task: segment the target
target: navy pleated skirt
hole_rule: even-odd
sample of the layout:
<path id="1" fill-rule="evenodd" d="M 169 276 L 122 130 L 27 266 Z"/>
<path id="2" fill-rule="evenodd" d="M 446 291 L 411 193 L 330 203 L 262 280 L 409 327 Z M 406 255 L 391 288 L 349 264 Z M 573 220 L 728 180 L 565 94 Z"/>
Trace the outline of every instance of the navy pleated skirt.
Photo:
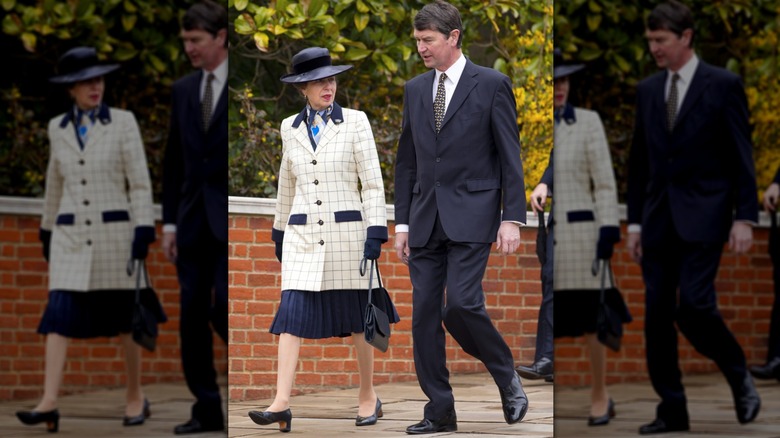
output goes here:
<path id="1" fill-rule="evenodd" d="M 365 309 L 368 302 L 368 290 L 333 290 L 318 292 L 295 290 L 286 290 L 282 292 L 280 306 L 270 328 L 270 332 L 277 335 L 287 333 L 301 338 L 316 339 L 351 336 L 352 333 L 362 333 L 364 329 L 363 322 Z M 372 303 L 387 313 L 390 323 L 397 323 L 400 319 L 388 293 L 384 289 L 375 289 L 372 294 Z"/>
<path id="2" fill-rule="evenodd" d="M 62 290 L 50 290 L 47 305 L 37 331 L 42 334 L 56 333 L 69 338 L 80 338 L 113 337 L 123 333 L 130 333 L 135 300 L 135 290 L 103 290 L 84 292 L 78 292 Z M 146 288 L 141 291 L 141 303 L 157 317 L 158 322 L 162 323 L 167 321 L 167 317 L 154 290 Z"/>
<path id="3" fill-rule="evenodd" d="M 562 337 L 577 337 L 597 331 L 597 319 L 600 300 L 600 290 L 564 290 L 560 291 L 554 291 L 553 330 L 555 338 Z M 631 322 L 632 318 L 621 294 L 615 287 L 605 290 L 605 302 L 622 320 L 624 324 Z"/>

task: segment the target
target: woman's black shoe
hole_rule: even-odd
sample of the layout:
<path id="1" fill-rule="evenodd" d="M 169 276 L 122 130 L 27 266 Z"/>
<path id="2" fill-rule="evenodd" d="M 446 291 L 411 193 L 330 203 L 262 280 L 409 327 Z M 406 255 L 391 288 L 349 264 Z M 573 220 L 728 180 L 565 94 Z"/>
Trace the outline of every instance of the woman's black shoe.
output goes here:
<path id="1" fill-rule="evenodd" d="M 608 424 L 611 418 L 616 416 L 615 415 L 614 401 L 610 398 L 608 404 L 608 408 L 607 412 L 603 415 L 598 417 L 589 416 L 588 421 L 588 426 L 599 426 Z"/>
<path id="2" fill-rule="evenodd" d="M 150 409 L 150 404 L 147 399 L 144 399 L 143 408 L 142 412 L 139 415 L 132 417 L 125 416 L 123 419 L 123 426 L 131 426 L 140 425 L 144 423 L 146 418 L 150 417 L 151 414 Z"/>
<path id="3" fill-rule="evenodd" d="M 355 422 L 356 426 L 367 426 L 376 424 L 379 418 L 383 417 L 382 405 L 381 401 L 377 398 L 375 410 L 373 414 L 367 417 L 363 417 L 358 415 Z"/>
<path id="4" fill-rule="evenodd" d="M 253 422 L 260 425 L 267 425 L 273 423 L 279 423 L 279 430 L 282 432 L 290 432 L 291 428 L 291 423 L 292 417 L 291 410 L 289 409 L 279 412 L 270 412 L 266 411 L 262 412 L 258 411 L 250 411 L 248 415 Z"/>
<path id="5" fill-rule="evenodd" d="M 35 425 L 44 422 L 46 423 L 48 432 L 53 433 L 58 431 L 59 418 L 60 418 L 58 410 L 57 409 L 47 412 L 25 411 L 19 411 L 15 413 L 21 422 L 27 425 Z"/>

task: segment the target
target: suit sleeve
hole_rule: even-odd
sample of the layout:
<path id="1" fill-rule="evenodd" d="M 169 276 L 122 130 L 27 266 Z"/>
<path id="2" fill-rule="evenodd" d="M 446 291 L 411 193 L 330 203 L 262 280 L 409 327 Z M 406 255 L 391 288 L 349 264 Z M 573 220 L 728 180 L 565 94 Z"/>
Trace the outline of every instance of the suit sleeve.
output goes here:
<path id="1" fill-rule="evenodd" d="M 629 224 L 642 224 L 644 199 L 649 170 L 648 157 L 643 121 L 642 89 L 638 89 L 635 117 L 635 124 L 632 141 L 631 149 L 629 155 L 629 165 L 627 195 L 627 215 Z"/>
<path id="2" fill-rule="evenodd" d="M 121 153 L 126 176 L 129 186 L 129 195 L 133 218 L 136 226 L 154 226 L 152 203 L 152 193 L 150 177 L 144 148 L 137 122 L 132 113 L 126 111 L 126 117 L 123 117 L 122 130 L 122 138 Z"/>
<path id="3" fill-rule="evenodd" d="M 547 166 L 539 182 L 541 184 L 547 185 L 548 191 L 548 195 L 552 194 L 553 190 L 553 185 L 554 181 L 553 177 L 554 173 L 554 160 L 553 162 L 554 149 L 551 148 Z"/>
<path id="4" fill-rule="evenodd" d="M 619 226 L 616 186 L 610 152 L 603 125 L 598 113 L 591 112 L 592 117 L 588 125 L 586 147 L 587 160 L 593 185 L 593 193 L 595 201 L 596 215 L 599 226 Z"/>
<path id="5" fill-rule="evenodd" d="M 282 122 L 281 130 L 282 144 L 282 156 L 279 173 L 277 177 L 278 183 L 276 206 L 273 228 L 271 237 L 274 242 L 282 242 L 284 237 L 284 233 L 295 195 L 296 178 L 292 170 L 292 165 L 288 156 L 287 150 L 291 140 L 291 120 L 286 120 Z"/>
<path id="6" fill-rule="evenodd" d="M 734 155 L 735 174 L 736 208 L 735 220 L 758 222 L 758 209 L 757 186 L 755 175 L 754 161 L 752 153 L 751 129 L 749 123 L 749 113 L 747 100 L 741 80 L 737 79 L 731 82 L 729 89 L 729 100 L 726 106 L 728 126 L 732 136 L 732 140 L 735 148 Z"/>
<path id="7" fill-rule="evenodd" d="M 404 97 L 402 131 L 400 137 L 396 156 L 395 179 L 395 224 L 409 224 L 412 195 L 413 188 L 416 182 L 417 169 L 415 148 L 411 125 L 412 121 L 410 107 L 410 99 L 409 86 L 407 85 L 404 91 Z"/>
<path id="8" fill-rule="evenodd" d="M 178 121 L 180 109 L 178 103 L 180 94 L 175 84 L 172 93 L 171 113 L 168 139 L 165 151 L 163 165 L 163 224 L 176 224 L 178 215 L 179 199 L 181 189 L 183 182 L 183 172 L 184 160 Z"/>
<path id="9" fill-rule="evenodd" d="M 509 78 L 503 75 L 497 86 L 493 100 L 491 116 L 492 131 L 497 150 L 500 157 L 503 204 L 502 221 L 516 221 L 526 223 L 526 205 L 524 181 L 520 150 L 519 134 L 517 122 L 516 102 Z"/>
<path id="10" fill-rule="evenodd" d="M 386 209 L 383 180 L 377 151 L 370 124 L 364 112 L 356 112 L 357 118 L 355 125 L 357 130 L 356 135 L 356 141 L 353 147 L 358 174 L 361 184 L 361 197 L 363 201 L 363 210 L 368 222 L 367 237 L 379 239 L 385 243 L 388 239 Z"/>

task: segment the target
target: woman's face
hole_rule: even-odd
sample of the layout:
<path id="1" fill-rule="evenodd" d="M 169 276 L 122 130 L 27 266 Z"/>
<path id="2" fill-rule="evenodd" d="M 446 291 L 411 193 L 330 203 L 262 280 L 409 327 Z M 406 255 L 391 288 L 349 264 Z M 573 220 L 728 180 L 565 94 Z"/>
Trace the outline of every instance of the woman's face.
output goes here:
<path id="1" fill-rule="evenodd" d="M 322 110 L 330 106 L 334 102 L 337 86 L 335 75 L 330 77 L 308 82 L 307 81 L 301 90 L 303 94 L 307 99 L 311 107 L 318 111 Z"/>
<path id="2" fill-rule="evenodd" d="M 69 92 L 75 103 L 81 110 L 90 110 L 97 107 L 101 103 L 104 90 L 104 80 L 102 76 L 97 77 L 74 83 L 69 89 Z"/>
<path id="3" fill-rule="evenodd" d="M 566 104 L 568 97 L 570 84 L 568 75 L 560 78 L 554 79 L 554 108 L 557 109 L 564 106 Z"/>

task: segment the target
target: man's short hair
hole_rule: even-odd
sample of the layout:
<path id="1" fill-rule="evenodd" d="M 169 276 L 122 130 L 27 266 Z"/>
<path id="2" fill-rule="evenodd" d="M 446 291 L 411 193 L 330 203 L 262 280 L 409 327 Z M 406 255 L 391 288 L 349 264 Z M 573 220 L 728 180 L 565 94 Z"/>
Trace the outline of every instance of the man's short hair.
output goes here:
<path id="1" fill-rule="evenodd" d="M 463 28 L 461 18 L 458 9 L 452 5 L 442 0 L 437 1 L 426 5 L 416 14 L 413 25 L 415 29 L 419 31 L 426 30 L 432 30 L 437 31 L 449 37 L 452 30 L 459 29 L 459 35 L 456 47 L 461 48 L 463 33 Z"/>
<path id="2" fill-rule="evenodd" d="M 692 35 L 689 47 L 693 47 L 694 33 L 694 22 L 691 10 L 685 5 L 675 0 L 670 1 L 657 5 L 651 12 L 647 18 L 647 28 L 652 31 L 659 30 L 667 30 L 675 33 L 678 37 L 682 36 L 683 31 L 687 29 L 692 29 Z"/>
<path id="3" fill-rule="evenodd" d="M 215 37 L 220 30 L 225 29 L 227 32 L 228 22 L 227 10 L 223 5 L 211 0 L 204 0 L 190 7 L 186 12 L 182 20 L 182 27 L 186 30 L 203 30 Z M 228 44 L 227 38 L 225 38 L 225 48 Z"/>

